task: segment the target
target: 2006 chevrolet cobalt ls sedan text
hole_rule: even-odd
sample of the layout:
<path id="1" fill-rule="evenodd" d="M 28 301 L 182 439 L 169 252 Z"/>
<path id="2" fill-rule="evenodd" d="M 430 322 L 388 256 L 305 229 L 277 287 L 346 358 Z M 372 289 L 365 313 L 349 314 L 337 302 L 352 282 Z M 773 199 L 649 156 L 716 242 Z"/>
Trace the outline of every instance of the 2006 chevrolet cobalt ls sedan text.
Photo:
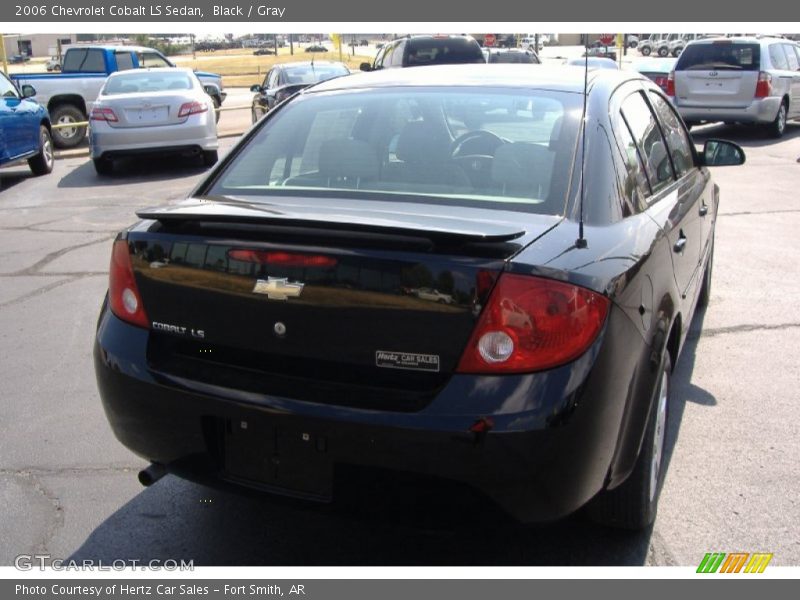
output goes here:
<path id="1" fill-rule="evenodd" d="M 661 481 L 670 376 L 697 305 L 708 301 L 718 192 L 706 166 L 742 163 L 744 155 L 738 146 L 712 139 L 699 154 L 662 90 L 637 74 L 602 70 L 589 72 L 583 138 L 584 74 L 582 68 L 532 69 L 524 65 L 469 65 L 381 71 L 332 80 L 308 89 L 269 112 L 183 203 L 139 212 L 140 221 L 121 233 L 114 244 L 108 295 L 99 320 L 94 353 L 98 384 L 109 421 L 121 442 L 154 464 L 141 478 L 152 480 L 165 471 L 201 481 L 224 482 L 307 498 L 330 500 L 346 468 L 393 470 L 453 480 L 477 488 L 522 521 L 558 519 L 588 503 L 598 521 L 629 528 L 644 527 L 654 519 Z"/>

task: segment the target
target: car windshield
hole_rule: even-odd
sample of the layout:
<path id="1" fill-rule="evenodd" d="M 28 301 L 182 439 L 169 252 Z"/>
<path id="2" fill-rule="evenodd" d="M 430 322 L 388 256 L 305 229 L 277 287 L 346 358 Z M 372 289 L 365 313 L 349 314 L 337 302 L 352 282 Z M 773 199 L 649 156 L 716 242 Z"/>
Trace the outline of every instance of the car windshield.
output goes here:
<path id="1" fill-rule="evenodd" d="M 306 94 L 277 110 L 237 153 L 206 193 L 211 196 L 260 196 L 264 197 L 294 195 L 362 198 L 419 201 L 423 195 L 429 202 L 563 215 L 581 108 L 581 94 L 530 89 L 519 90 L 455 87 L 449 88 L 358 89 L 353 91 Z"/>
<path id="2" fill-rule="evenodd" d="M 128 72 L 108 79 L 103 91 L 103 95 L 111 95 L 131 93 L 155 92 L 189 90 L 193 88 L 192 80 L 189 74 L 180 71 L 170 72 L 145 72 Z"/>
<path id="3" fill-rule="evenodd" d="M 309 65 L 305 67 L 297 67 L 285 69 L 284 76 L 286 83 L 290 85 L 299 84 L 310 84 L 349 74 L 349 70 L 345 66 L 333 65 Z"/>
<path id="4" fill-rule="evenodd" d="M 676 65 L 676 70 L 727 70 L 756 71 L 760 70 L 760 46 L 756 43 L 736 43 L 728 41 L 693 44 L 688 45 L 681 54 Z"/>

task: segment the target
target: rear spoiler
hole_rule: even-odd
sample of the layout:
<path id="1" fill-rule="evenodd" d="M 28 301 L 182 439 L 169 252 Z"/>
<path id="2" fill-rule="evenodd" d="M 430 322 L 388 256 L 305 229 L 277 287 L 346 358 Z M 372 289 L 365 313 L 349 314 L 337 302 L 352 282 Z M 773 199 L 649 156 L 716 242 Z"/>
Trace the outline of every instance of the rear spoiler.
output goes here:
<path id="1" fill-rule="evenodd" d="M 190 202 L 178 205 L 158 207 L 140 210 L 136 213 L 139 218 L 154 220 L 168 226 L 177 226 L 185 224 L 220 224 L 265 226 L 276 229 L 315 230 L 320 234 L 324 231 L 355 232 L 427 238 L 434 242 L 457 244 L 509 242 L 525 235 L 526 230 L 517 225 L 498 222 L 479 222 L 451 217 L 363 211 L 335 212 L 335 207 L 329 212 L 318 209 L 311 210 L 307 207 L 300 207 L 295 211 L 284 206 L 278 208 L 268 204 L 234 203 L 214 200 Z"/>

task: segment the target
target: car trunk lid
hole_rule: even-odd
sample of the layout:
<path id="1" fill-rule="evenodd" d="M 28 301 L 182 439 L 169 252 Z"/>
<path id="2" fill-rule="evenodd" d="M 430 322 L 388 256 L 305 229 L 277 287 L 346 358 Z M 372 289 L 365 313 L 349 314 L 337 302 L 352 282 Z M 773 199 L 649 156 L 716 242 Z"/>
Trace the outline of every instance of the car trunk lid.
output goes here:
<path id="1" fill-rule="evenodd" d="M 520 249 L 553 227 L 560 218 L 482 209 L 463 209 L 454 217 L 452 208 L 394 203 L 330 201 L 325 204 L 296 205 L 214 202 L 193 202 L 171 207 L 141 211 L 138 216 L 157 221 L 146 230 L 129 234 L 136 278 L 151 325 L 151 367 L 190 379 L 210 378 L 221 385 L 325 403 L 350 404 L 381 409 L 414 410 L 431 397 L 452 374 L 472 331 L 480 308 L 507 261 Z"/>

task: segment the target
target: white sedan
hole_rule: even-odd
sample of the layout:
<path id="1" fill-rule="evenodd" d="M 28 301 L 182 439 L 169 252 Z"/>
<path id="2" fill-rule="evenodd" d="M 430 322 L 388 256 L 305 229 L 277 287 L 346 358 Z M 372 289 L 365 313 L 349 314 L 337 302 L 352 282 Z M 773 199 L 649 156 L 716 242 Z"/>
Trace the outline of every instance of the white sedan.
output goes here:
<path id="1" fill-rule="evenodd" d="M 116 72 L 108 77 L 91 111 L 89 133 L 91 157 L 98 174 L 107 175 L 113 172 L 114 158 L 144 154 L 201 154 L 205 165 L 210 166 L 218 161 L 218 143 L 214 104 L 201 83 L 190 69 L 176 68 L 152 68 Z"/>

